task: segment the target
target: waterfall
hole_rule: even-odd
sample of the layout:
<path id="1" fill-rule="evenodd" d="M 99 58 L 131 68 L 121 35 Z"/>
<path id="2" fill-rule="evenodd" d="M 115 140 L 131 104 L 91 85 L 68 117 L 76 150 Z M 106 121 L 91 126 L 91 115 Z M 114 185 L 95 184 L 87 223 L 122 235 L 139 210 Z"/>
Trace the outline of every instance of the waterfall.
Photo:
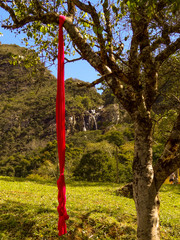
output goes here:
<path id="1" fill-rule="evenodd" d="M 94 115 L 92 115 L 93 121 L 94 119 L 95 130 L 97 130 L 97 124 L 96 119 Z"/>
<path id="2" fill-rule="evenodd" d="M 94 125 L 93 123 L 93 125 L 95 128 L 95 130 L 99 129 L 97 127 L 96 115 L 97 115 L 95 110 L 93 109 L 89 111 L 89 126 L 92 118 L 93 120 Z"/>
<path id="3" fill-rule="evenodd" d="M 87 131 L 86 127 L 85 118 L 83 115 L 83 131 Z"/>

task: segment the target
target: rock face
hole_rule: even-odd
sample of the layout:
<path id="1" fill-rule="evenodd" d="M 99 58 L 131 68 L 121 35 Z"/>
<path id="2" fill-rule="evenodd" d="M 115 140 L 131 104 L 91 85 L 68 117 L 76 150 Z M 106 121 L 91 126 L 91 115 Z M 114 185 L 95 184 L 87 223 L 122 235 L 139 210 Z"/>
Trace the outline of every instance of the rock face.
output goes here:
<path id="1" fill-rule="evenodd" d="M 103 129 L 107 127 L 110 123 L 115 124 L 119 123 L 120 119 L 120 113 L 119 104 L 111 104 L 105 107 L 102 105 L 100 106 L 96 109 L 87 110 L 79 114 L 72 115 L 70 116 L 66 116 L 66 133 L 68 134 L 72 134 L 77 131 L 83 131 L 92 130 Z"/>
<path id="2" fill-rule="evenodd" d="M 43 147 L 49 141 L 56 139 L 56 112 L 55 114 L 57 80 L 40 62 L 32 68 L 26 67 L 25 62 L 19 60 L 17 64 L 12 64 L 15 55 L 22 60 L 24 56 L 28 55 L 29 51 L 16 45 L 0 45 L 0 126 L 0 157 L 8 156 L 14 153 L 22 153 L 33 150 L 37 147 Z M 94 88 L 87 88 L 85 85 L 80 87 L 83 81 L 77 79 L 70 78 L 65 81 L 66 126 L 66 135 L 70 135 L 78 131 L 101 130 L 105 131 L 108 127 L 121 122 L 122 114 L 118 104 L 114 102 L 114 97 L 108 90 L 101 94 Z"/>

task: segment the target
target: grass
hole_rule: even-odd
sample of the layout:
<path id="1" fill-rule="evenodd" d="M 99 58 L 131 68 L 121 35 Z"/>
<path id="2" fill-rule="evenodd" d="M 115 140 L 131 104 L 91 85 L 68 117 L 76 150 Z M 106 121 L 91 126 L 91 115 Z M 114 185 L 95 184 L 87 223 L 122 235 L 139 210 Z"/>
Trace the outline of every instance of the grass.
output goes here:
<path id="1" fill-rule="evenodd" d="M 26 179 L 21 179 L 6 177 L 0 177 L 0 240 L 46 240 L 69 239 L 69 240 L 104 239 L 124 239 L 131 240 L 136 239 L 136 215 L 134 203 L 132 199 L 116 196 L 115 191 L 119 186 L 118 184 L 103 183 L 71 182 L 67 184 L 67 210 L 70 218 L 67 222 L 68 233 L 64 236 L 58 237 L 57 227 L 58 215 L 56 210 L 57 204 L 57 190 L 56 183 L 45 182 L 41 181 L 37 182 Z M 180 239 L 180 222 L 179 218 L 180 214 L 180 186 L 168 185 L 164 185 L 160 193 L 161 203 L 161 239 L 174 240 Z"/>

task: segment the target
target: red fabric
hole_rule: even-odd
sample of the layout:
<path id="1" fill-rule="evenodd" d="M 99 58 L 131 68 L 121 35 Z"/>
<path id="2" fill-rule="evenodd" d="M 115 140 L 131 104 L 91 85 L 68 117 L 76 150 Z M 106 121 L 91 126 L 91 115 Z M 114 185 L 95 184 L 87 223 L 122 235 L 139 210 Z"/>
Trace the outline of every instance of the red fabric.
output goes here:
<path id="1" fill-rule="evenodd" d="M 58 227 L 59 233 L 59 237 L 67 232 L 65 220 L 66 220 L 70 217 L 67 214 L 65 205 L 66 203 L 66 191 L 64 175 L 65 159 L 65 98 L 64 77 L 64 51 L 63 30 L 63 24 L 65 20 L 65 16 L 60 16 L 59 19 L 59 35 L 58 56 L 58 67 L 57 86 L 56 107 L 56 122 L 57 138 L 58 152 L 59 160 L 60 172 L 60 176 L 57 182 L 58 188 L 58 200 L 59 204 L 57 208 L 59 215 Z"/>

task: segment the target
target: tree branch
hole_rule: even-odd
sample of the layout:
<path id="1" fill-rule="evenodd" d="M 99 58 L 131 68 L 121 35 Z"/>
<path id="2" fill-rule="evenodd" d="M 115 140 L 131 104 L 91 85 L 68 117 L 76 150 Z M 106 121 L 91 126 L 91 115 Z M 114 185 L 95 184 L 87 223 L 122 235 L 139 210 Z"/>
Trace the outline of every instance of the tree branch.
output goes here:
<path id="1" fill-rule="evenodd" d="M 81 54 L 82 58 L 87 60 L 91 65 L 93 67 L 103 76 L 103 75 L 107 75 L 111 73 L 112 73 L 116 74 L 117 78 L 118 76 L 120 80 L 121 81 L 127 84 L 128 82 L 127 76 L 123 73 L 123 71 L 119 69 L 117 65 L 115 66 L 114 67 L 113 71 L 102 61 L 100 56 L 92 50 L 92 49 L 79 32 L 78 30 L 73 24 L 71 19 L 67 17 L 65 22 L 64 25 L 65 28 L 69 34 L 74 43 L 80 51 L 80 56 Z"/>
<path id="2" fill-rule="evenodd" d="M 40 21 L 45 24 L 54 23 L 58 24 L 59 22 L 59 15 L 55 13 L 51 12 L 52 13 L 48 12 L 50 13 L 46 13 L 40 16 L 34 15 L 29 15 L 18 21 L 17 18 L 15 19 L 12 18 L 15 24 L 11 25 L 2 25 L 3 28 L 8 29 L 15 29 L 20 28 L 29 23 L 36 21 Z M 11 12 L 10 15 L 12 17 Z"/>
<path id="3" fill-rule="evenodd" d="M 131 25 L 133 33 L 131 41 L 130 49 L 129 60 L 129 67 L 130 65 L 132 69 L 129 71 L 130 79 L 131 77 L 131 82 L 134 87 L 137 87 L 139 84 L 138 78 L 140 70 L 140 61 L 137 60 L 138 54 L 138 40 L 137 38 L 138 34 L 138 30 L 136 26 L 136 23 L 135 18 L 132 14 L 131 19 Z"/>
<path id="4" fill-rule="evenodd" d="M 90 46 L 86 41 L 72 22 L 71 18 L 66 17 L 64 24 L 65 29 L 66 29 L 74 43 L 80 51 L 80 55 L 90 63 L 99 73 L 103 75 L 104 74 L 109 73 L 109 70 L 107 73 L 107 67 L 102 61 L 99 55 L 94 52 Z"/>
<path id="5" fill-rule="evenodd" d="M 115 62 L 110 65 L 109 66 L 103 61 L 103 57 L 94 52 L 90 45 L 86 41 L 80 33 L 77 27 L 74 25 L 71 17 L 67 17 L 63 25 L 69 34 L 74 44 L 77 48 L 79 52 L 81 57 L 89 62 L 91 66 L 99 72 L 103 76 L 108 75 L 104 77 L 107 83 L 113 90 L 113 91 L 118 97 L 123 105 L 131 112 L 136 106 L 132 89 L 124 86 L 122 86 L 122 82 L 128 84 L 128 79 L 127 77 Z M 20 20 L 21 21 L 16 21 L 14 25 L 5 26 L 11 28 L 18 28 L 23 26 L 28 23 L 35 21 L 40 21 L 44 24 L 50 24 L 55 23 L 57 26 L 59 23 L 59 14 L 52 12 L 47 12 L 49 13 L 44 13 L 40 16 L 36 15 L 29 15 Z M 92 6 L 88 4 L 88 12 L 89 10 L 95 19 L 98 15 Z M 9 9 L 8 9 L 12 16 L 14 12 Z M 76 0 L 72 0 L 75 2 L 82 3 Z M 113 64 L 112 69 L 109 67 Z M 83 6 L 87 7 L 87 5 L 80 5 Z M 99 21 L 99 19 L 96 20 Z"/>
<path id="6" fill-rule="evenodd" d="M 12 19 L 15 24 L 18 24 L 18 21 L 14 12 L 12 9 L 13 8 L 10 8 L 7 4 L 3 3 L 4 2 L 0 0 L 0 7 L 1 7 L 9 13 Z"/>
<path id="7" fill-rule="evenodd" d="M 169 138 L 165 146 L 164 152 L 163 153 L 157 164 L 155 165 L 154 170 L 155 178 L 157 189 L 159 189 L 169 175 L 177 169 L 180 168 L 180 112 L 179 114 L 173 128 Z"/>
<path id="8" fill-rule="evenodd" d="M 66 58 L 65 57 L 66 63 L 64 64 L 68 63 L 71 63 L 77 61 L 82 60 L 82 57 L 81 57 L 74 59 L 70 60 Z"/>
<path id="9" fill-rule="evenodd" d="M 127 63 L 129 62 L 124 61 L 118 54 L 114 53 L 112 54 L 116 57 L 115 58 L 119 60 L 132 71 L 132 66 Z"/>
<path id="10" fill-rule="evenodd" d="M 109 67 L 108 68 L 106 64 L 104 64 L 100 56 L 93 51 L 90 46 L 83 37 L 73 23 L 71 18 L 67 17 L 66 18 L 64 25 L 65 28 L 69 34 L 75 45 L 76 45 L 80 52 L 79 52 L 83 59 L 87 60 L 100 74 L 105 75 L 103 74 L 108 74 L 112 72 Z M 33 15 L 29 15 L 18 21 L 14 18 L 16 24 L 8 26 L 3 26 L 6 28 L 14 29 L 22 27 L 26 24 L 35 21 L 40 21 L 45 24 L 49 24 L 54 23 L 59 24 L 59 15 L 56 13 L 52 12 L 50 13 L 46 13 L 40 16 Z M 127 79 L 123 72 L 116 68 L 117 71 L 122 82 L 127 82 Z M 9 6 L 8 8 L 8 12 L 9 12 L 11 16 L 15 16 L 14 12 Z"/>
<path id="11" fill-rule="evenodd" d="M 112 42 L 113 38 L 111 26 L 110 19 L 110 11 L 108 9 L 108 0 L 105 0 L 103 4 L 103 9 L 106 22 L 106 25 L 107 39 L 109 51 L 109 57 L 111 61 L 114 61 L 113 51 L 113 47 Z"/>
<path id="12" fill-rule="evenodd" d="M 138 58 L 138 61 L 140 61 L 146 56 L 147 56 L 148 51 L 149 52 L 152 52 L 156 50 L 161 44 L 166 44 L 166 38 L 165 38 L 161 36 L 162 37 L 158 37 L 150 46 L 145 47 L 141 53 L 140 54 Z M 169 35 L 171 33 L 180 33 L 180 23 L 177 24 L 169 27 L 167 32 L 165 32 Z"/>
<path id="13" fill-rule="evenodd" d="M 105 79 L 105 77 L 108 77 L 113 76 L 113 73 L 109 73 L 109 74 L 104 75 L 100 77 L 100 78 L 96 80 L 91 83 L 86 82 L 82 83 L 78 83 L 78 86 L 82 87 L 85 86 L 89 88 L 93 87 L 98 84 L 103 82 Z"/>
<path id="14" fill-rule="evenodd" d="M 133 117 L 133 115 L 137 110 L 137 103 L 134 92 L 133 88 L 130 86 L 123 86 L 121 80 L 121 76 L 117 75 L 114 74 L 114 75 L 105 76 L 105 79 L 108 85 L 112 90 L 115 95 L 123 106 L 132 117 Z"/>
<path id="15" fill-rule="evenodd" d="M 169 56 L 173 54 L 178 50 L 180 49 L 180 38 L 177 39 L 177 40 L 168 46 L 165 48 L 167 49 L 165 49 L 156 56 L 155 59 L 156 64 L 160 63 L 159 64 L 161 65 L 164 61 L 168 59 Z"/>
<path id="16" fill-rule="evenodd" d="M 85 12 L 90 13 L 91 11 L 91 7 L 90 6 L 86 4 L 81 2 L 82 1 L 76 0 L 72 0 L 73 3 L 81 10 Z"/>
<path id="17" fill-rule="evenodd" d="M 70 18 L 71 16 L 73 20 L 74 19 L 76 8 L 75 10 L 75 5 L 72 0 L 67 0 L 68 8 L 68 15 Z"/>
<path id="18" fill-rule="evenodd" d="M 11 7 L 4 3 L 0 0 L 0 7 L 1 7 L 9 13 L 14 23 L 13 25 L 2 25 L 3 28 L 10 29 L 16 29 L 22 27 L 26 24 L 32 22 L 41 20 L 44 16 L 44 15 L 46 15 L 45 19 L 49 18 L 49 19 L 53 17 L 55 15 L 51 13 L 48 13 L 47 9 L 45 9 L 41 3 L 37 0 L 33 0 L 35 10 L 37 11 L 31 13 L 35 14 L 37 15 L 26 15 L 28 16 L 21 18 L 23 19 L 18 19 L 13 10 Z M 22 4 L 21 1 L 17 0 L 15 0 L 16 4 L 18 5 Z M 28 11 L 27 7 L 23 5 L 24 9 L 25 7 L 26 11 Z M 47 13 L 46 14 L 44 14 L 42 10 L 45 10 L 43 11 Z M 46 23 L 48 23 L 47 21 Z M 56 23 L 56 20 L 55 21 Z"/>
<path id="19" fill-rule="evenodd" d="M 102 81 L 106 81 L 106 82 L 112 90 L 115 95 L 117 96 L 121 103 L 128 112 L 132 114 L 136 111 L 137 107 L 137 105 L 134 97 L 133 90 L 130 88 L 125 88 L 121 85 L 121 81 L 118 79 L 120 78 L 115 76 L 117 75 L 113 73 L 110 73 L 102 75 L 99 79 L 98 79 L 94 81 L 91 83 L 78 83 L 78 86 L 83 87 L 85 86 L 89 88 L 92 87 L 93 87 L 98 84 L 104 82 Z"/>
<path id="20" fill-rule="evenodd" d="M 142 11 L 141 18 L 137 20 L 135 16 L 132 15 L 131 20 L 132 27 L 133 31 L 133 35 L 131 44 L 130 55 L 130 60 L 128 61 L 132 62 L 133 69 L 133 73 L 129 73 L 133 76 L 130 78 L 134 80 L 131 81 L 134 82 L 134 88 L 138 87 L 141 83 L 138 83 L 140 72 L 140 64 L 142 63 L 144 70 L 144 79 L 145 77 L 144 86 L 144 93 L 146 108 L 149 112 L 151 109 L 152 105 L 154 102 L 157 92 L 157 83 L 158 79 L 157 70 L 157 66 L 154 64 L 152 54 L 150 50 L 150 42 L 148 28 L 149 24 L 149 20 L 143 7 L 142 6 L 141 13 Z M 137 56 L 138 52 L 138 45 L 140 48 L 140 52 L 139 56 Z M 146 50 L 146 54 L 143 54 L 145 48 Z M 132 78 L 136 77 L 136 79 L 135 80 Z M 136 91 L 137 92 L 138 88 Z"/>
<path id="21" fill-rule="evenodd" d="M 89 1 L 89 5 L 87 5 L 83 3 L 78 0 L 73 0 L 74 4 L 81 10 L 86 12 L 90 14 L 94 22 L 94 25 L 93 30 L 97 37 L 99 45 L 100 45 L 100 51 L 101 57 L 104 63 L 106 63 L 107 59 L 107 57 L 104 38 L 103 39 L 102 31 L 100 31 L 104 28 L 101 25 L 98 14 L 97 15 L 96 9 L 92 6 L 90 2 Z"/>

